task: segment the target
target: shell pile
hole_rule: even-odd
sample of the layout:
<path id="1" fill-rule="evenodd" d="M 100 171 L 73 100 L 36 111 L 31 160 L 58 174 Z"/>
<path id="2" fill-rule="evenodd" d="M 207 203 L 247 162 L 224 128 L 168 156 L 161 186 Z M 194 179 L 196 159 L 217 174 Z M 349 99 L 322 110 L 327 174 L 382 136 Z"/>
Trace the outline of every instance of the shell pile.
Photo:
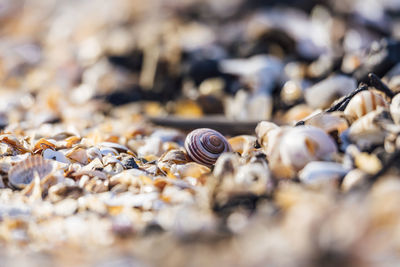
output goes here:
<path id="1" fill-rule="evenodd" d="M 400 261 L 400 1 L 356 0 L 317 1 L 173 0 L 81 0 L 2 0 L 0 7 L 0 266 L 343 266 L 398 266 Z M 176 122 L 170 127 L 163 127 L 154 120 Z"/>

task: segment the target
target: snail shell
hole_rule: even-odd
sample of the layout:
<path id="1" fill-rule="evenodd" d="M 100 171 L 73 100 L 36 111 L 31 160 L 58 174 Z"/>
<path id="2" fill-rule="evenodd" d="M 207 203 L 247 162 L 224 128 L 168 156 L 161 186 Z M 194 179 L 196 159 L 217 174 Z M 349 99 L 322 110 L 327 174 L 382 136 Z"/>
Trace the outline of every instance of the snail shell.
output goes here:
<path id="1" fill-rule="evenodd" d="M 231 147 L 225 137 L 220 133 L 214 130 L 206 128 L 201 128 L 190 132 L 186 138 L 185 143 L 185 148 L 190 158 L 196 162 L 207 166 L 211 166 L 215 163 L 218 158 L 222 153 L 232 151 Z"/>
<path id="2" fill-rule="evenodd" d="M 361 91 L 352 98 L 345 109 L 344 114 L 350 118 L 357 119 L 374 110 L 379 106 L 388 107 L 388 103 L 382 96 L 377 93 L 373 91 Z"/>

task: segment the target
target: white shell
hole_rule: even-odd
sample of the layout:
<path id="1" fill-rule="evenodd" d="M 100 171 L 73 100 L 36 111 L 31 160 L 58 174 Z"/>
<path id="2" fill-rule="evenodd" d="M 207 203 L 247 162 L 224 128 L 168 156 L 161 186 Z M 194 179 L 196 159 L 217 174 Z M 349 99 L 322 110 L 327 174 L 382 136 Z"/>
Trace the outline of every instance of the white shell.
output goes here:
<path id="1" fill-rule="evenodd" d="M 338 112 L 334 112 L 332 113 L 319 113 L 310 117 L 306 119 L 305 120 L 305 125 L 309 125 L 314 126 L 323 130 L 327 133 L 330 133 L 336 131 L 340 134 L 341 133 L 349 127 L 348 123 L 346 119 L 340 116 L 344 113 Z"/>
<path id="2" fill-rule="evenodd" d="M 234 178 L 236 185 L 248 190 L 256 194 L 263 194 L 272 189 L 272 183 L 269 170 L 267 166 L 260 163 L 249 163 L 251 164 L 246 164 L 239 167 L 236 174 Z"/>
<path id="3" fill-rule="evenodd" d="M 310 106 L 314 108 L 326 108 L 336 99 L 338 95 L 341 96 L 345 95 L 353 91 L 356 87 L 356 80 L 347 76 L 341 75 L 335 75 L 320 82 L 305 90 L 305 97 L 306 103 Z"/>
<path id="4" fill-rule="evenodd" d="M 328 162 L 314 161 L 309 163 L 300 171 L 299 175 L 300 181 L 306 184 L 315 184 L 326 181 L 339 179 L 345 175 L 348 171 L 342 164 L 334 162 Z"/>
<path id="5" fill-rule="evenodd" d="M 333 154 L 337 152 L 337 148 L 335 143 L 332 138 L 320 129 L 312 126 L 300 126 L 292 129 L 284 135 L 280 143 L 279 153 L 280 153 L 283 164 L 288 166 L 292 166 L 295 170 L 299 170 L 305 166 L 308 162 L 316 160 L 328 160 Z"/>
<path id="6" fill-rule="evenodd" d="M 64 163 L 69 164 L 70 162 L 65 156 L 62 152 L 58 151 L 55 151 L 51 149 L 45 149 L 42 154 L 43 158 L 48 159 L 55 160 Z"/>
<path id="7" fill-rule="evenodd" d="M 271 122 L 267 121 L 263 121 L 259 123 L 258 124 L 255 130 L 258 142 L 262 147 L 266 147 L 267 146 L 268 138 L 268 134 L 271 130 L 280 128 L 277 125 Z"/>
<path id="8" fill-rule="evenodd" d="M 361 91 L 352 98 L 345 109 L 344 112 L 345 115 L 351 118 L 357 119 L 374 110 L 379 106 L 388 107 L 388 103 L 382 96 L 377 93 L 373 91 Z"/>
<path id="9" fill-rule="evenodd" d="M 349 133 L 348 134 L 349 138 L 359 146 L 362 147 L 365 145 L 367 146 L 373 144 L 383 143 L 386 136 L 386 132 L 377 124 L 379 123 L 383 123 L 383 118 L 376 118 L 385 110 L 379 106 L 378 109 L 374 111 L 370 112 L 364 116 L 358 119 L 353 123 L 349 129 Z"/>

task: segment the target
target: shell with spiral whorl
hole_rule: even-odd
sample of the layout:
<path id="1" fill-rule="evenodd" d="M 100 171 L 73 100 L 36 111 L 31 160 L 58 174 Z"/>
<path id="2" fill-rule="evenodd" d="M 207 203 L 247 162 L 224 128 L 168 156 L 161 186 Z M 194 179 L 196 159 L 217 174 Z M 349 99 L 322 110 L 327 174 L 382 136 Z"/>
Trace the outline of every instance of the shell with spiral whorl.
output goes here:
<path id="1" fill-rule="evenodd" d="M 211 166 L 215 163 L 218 158 L 222 153 L 232 151 L 231 147 L 225 137 L 220 133 L 214 130 L 206 128 L 201 128 L 190 132 L 186 138 L 185 143 L 185 148 L 190 158 L 196 162 L 207 166 Z"/>

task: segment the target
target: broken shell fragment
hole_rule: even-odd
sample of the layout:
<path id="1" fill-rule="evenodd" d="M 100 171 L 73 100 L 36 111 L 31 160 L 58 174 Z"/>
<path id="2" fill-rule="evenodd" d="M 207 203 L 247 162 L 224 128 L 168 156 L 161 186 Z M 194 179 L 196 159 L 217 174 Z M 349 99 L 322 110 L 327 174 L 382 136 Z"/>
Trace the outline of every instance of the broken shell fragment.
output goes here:
<path id="1" fill-rule="evenodd" d="M 233 151 L 236 152 L 240 153 L 242 155 L 248 155 L 251 151 L 255 150 L 255 146 L 257 138 L 253 136 L 247 135 L 241 135 L 239 136 L 233 137 L 229 139 L 228 140 L 228 141 L 231 146 Z"/>

